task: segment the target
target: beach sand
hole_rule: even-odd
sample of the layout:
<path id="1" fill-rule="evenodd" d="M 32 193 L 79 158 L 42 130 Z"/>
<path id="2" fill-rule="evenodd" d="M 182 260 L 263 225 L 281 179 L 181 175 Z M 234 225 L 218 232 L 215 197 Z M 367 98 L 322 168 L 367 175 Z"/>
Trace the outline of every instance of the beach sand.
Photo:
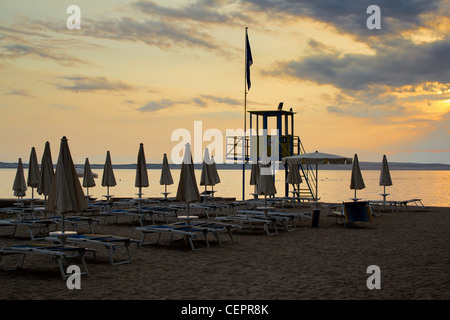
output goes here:
<path id="1" fill-rule="evenodd" d="M 4 268 L 14 266 L 13 256 L 4 257 L 0 263 L 0 299 L 26 300 L 57 299 L 94 300 L 185 300 L 321 300 L 325 299 L 390 300 L 446 300 L 450 298 L 450 208 L 429 207 L 425 210 L 415 206 L 396 213 L 386 212 L 374 217 L 374 221 L 357 227 L 345 228 L 322 211 L 319 227 L 310 228 L 311 220 L 303 219 L 295 231 L 287 231 L 280 227 L 277 235 L 267 236 L 261 227 L 248 230 L 234 230 L 234 244 L 224 234 L 222 247 L 211 237 L 211 247 L 192 252 L 189 246 L 181 242 L 169 244 L 166 237 L 159 245 L 145 245 L 141 248 L 131 244 L 133 263 L 115 266 L 109 264 L 106 248 L 98 247 L 97 257 L 86 256 L 89 275 L 81 277 L 81 290 L 69 290 L 61 277 L 57 264 L 50 261 L 47 256 L 27 255 L 23 270 L 4 272 Z M 121 217 L 118 224 L 113 224 L 114 219 L 110 218 L 109 223 L 103 225 L 103 217 L 99 217 L 101 224 L 95 227 L 95 233 L 119 235 L 137 239 L 141 239 L 141 233 L 135 230 L 138 222 L 132 222 L 129 217 Z M 31 242 L 26 228 L 19 228 L 15 237 L 8 236 L 11 232 L 11 228 L 0 228 L 0 246 L 4 247 Z M 366 269 L 371 265 L 379 266 L 381 273 L 381 289 L 368 290 L 366 283 L 369 276 Z M 79 232 L 90 232 L 80 227 Z M 286 211 L 301 211 L 297 208 Z"/>

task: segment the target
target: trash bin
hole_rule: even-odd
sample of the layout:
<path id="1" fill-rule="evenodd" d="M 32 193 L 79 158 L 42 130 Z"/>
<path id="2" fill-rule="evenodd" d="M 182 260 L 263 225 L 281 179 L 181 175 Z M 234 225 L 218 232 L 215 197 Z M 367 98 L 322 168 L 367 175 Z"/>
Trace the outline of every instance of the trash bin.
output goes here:
<path id="1" fill-rule="evenodd" d="M 311 227 L 317 227 L 319 226 L 320 210 L 321 209 L 314 209 L 313 212 L 312 216 L 312 220 Z"/>

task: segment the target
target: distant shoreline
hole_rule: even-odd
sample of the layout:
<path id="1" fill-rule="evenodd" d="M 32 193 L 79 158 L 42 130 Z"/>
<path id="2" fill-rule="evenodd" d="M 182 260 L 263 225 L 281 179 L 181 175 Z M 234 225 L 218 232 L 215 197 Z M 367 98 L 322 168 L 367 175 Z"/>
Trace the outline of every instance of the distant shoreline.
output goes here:
<path id="1" fill-rule="evenodd" d="M 441 171 L 450 171 L 450 164 L 444 164 L 434 163 L 428 164 L 416 163 L 390 162 L 389 165 L 390 170 L 418 170 Z M 334 165 L 327 164 L 323 165 L 319 165 L 319 169 L 324 170 L 351 170 L 353 165 L 344 165 L 346 164 Z M 377 162 L 359 162 L 361 170 L 381 170 L 381 163 Z M 217 164 L 217 168 L 220 170 L 237 170 L 242 169 L 242 164 Z M 113 164 L 113 169 L 136 169 L 136 164 Z M 17 168 L 17 163 L 0 162 L 0 169 L 13 169 Z M 147 169 L 161 169 L 161 164 L 147 164 Z M 103 169 L 104 165 L 102 164 L 91 164 L 91 169 Z M 182 165 L 178 164 L 170 164 L 170 169 L 180 169 Z M 195 164 L 195 169 L 201 169 L 202 164 Z M 84 164 L 76 164 L 75 167 L 80 168 L 84 168 Z M 24 168 L 28 168 L 28 163 L 23 163 Z M 246 168 L 250 169 L 250 164 L 246 164 Z"/>

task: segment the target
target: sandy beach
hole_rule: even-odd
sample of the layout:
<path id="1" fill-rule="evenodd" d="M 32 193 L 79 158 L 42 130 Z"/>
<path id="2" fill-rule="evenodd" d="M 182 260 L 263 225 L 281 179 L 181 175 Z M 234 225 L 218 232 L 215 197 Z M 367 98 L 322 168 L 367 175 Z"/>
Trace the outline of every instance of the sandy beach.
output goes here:
<path id="1" fill-rule="evenodd" d="M 162 238 L 159 245 L 130 246 L 134 263 L 110 266 L 106 249 L 99 247 L 96 258 L 87 254 L 86 259 L 89 275 L 81 277 L 81 290 L 69 290 L 62 279 L 57 265 L 44 256 L 28 255 L 22 271 L 3 271 L 8 267 L 14 266 L 14 256 L 5 256 L 0 263 L 0 300 L 39 300 L 43 299 L 94 300 L 300 300 L 444 300 L 450 299 L 450 253 L 448 249 L 450 238 L 450 208 L 428 207 L 424 209 L 417 207 L 411 207 L 395 213 L 388 211 L 374 217 L 374 221 L 354 228 L 346 228 L 336 223 L 335 217 L 326 217 L 323 210 L 318 228 L 310 228 L 311 220 L 303 219 L 296 230 L 287 231 L 280 227 L 277 235 L 267 236 L 260 226 L 250 230 L 234 230 L 234 244 L 224 235 L 222 247 L 214 239 L 210 239 L 211 247 L 192 252 L 189 246 L 181 242 L 169 244 L 167 240 Z M 138 221 L 131 221 L 130 217 L 121 217 L 116 225 L 111 217 L 105 226 L 102 217 L 98 217 L 101 223 L 94 228 L 96 233 L 126 236 L 135 239 L 141 239 L 141 233 L 137 231 Z M 0 228 L 0 247 L 31 243 L 26 228 L 18 228 L 15 238 L 10 236 L 11 228 Z M 366 283 L 370 275 L 366 272 L 369 265 L 379 265 L 381 273 L 381 289 L 368 290 Z M 78 232 L 90 232 L 81 226 Z M 297 207 L 286 211 L 301 211 Z M 310 210 L 303 207 L 302 212 Z"/>

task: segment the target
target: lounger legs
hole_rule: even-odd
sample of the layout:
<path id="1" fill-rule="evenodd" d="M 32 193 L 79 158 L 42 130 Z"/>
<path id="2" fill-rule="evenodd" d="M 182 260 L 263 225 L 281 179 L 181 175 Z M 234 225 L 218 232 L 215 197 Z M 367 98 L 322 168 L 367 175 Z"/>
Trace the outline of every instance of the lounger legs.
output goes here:
<path id="1" fill-rule="evenodd" d="M 114 262 L 113 258 L 113 254 L 115 251 L 115 247 L 109 246 L 107 246 L 109 259 L 112 266 L 117 265 L 123 264 L 132 263 L 132 259 L 131 254 L 129 250 L 129 245 L 125 245 L 126 253 L 127 251 L 128 260 L 118 261 L 120 262 Z"/>

